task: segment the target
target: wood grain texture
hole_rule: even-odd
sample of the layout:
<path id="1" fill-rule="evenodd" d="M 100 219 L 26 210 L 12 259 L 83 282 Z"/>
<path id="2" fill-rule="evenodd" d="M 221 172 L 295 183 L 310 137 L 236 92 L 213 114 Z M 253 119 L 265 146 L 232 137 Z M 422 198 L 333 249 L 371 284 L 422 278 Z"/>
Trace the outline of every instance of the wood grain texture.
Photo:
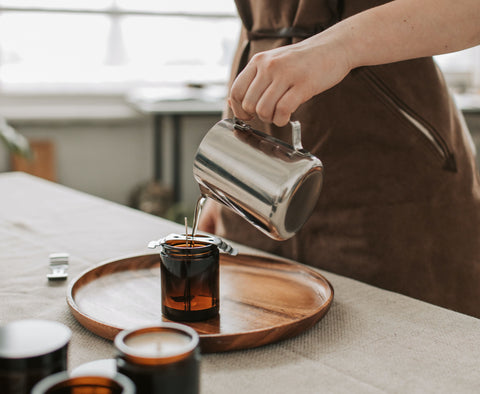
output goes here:
<path id="1" fill-rule="evenodd" d="M 11 166 L 13 171 L 20 171 L 46 179 L 51 181 L 56 182 L 57 178 L 56 170 L 55 149 L 55 142 L 48 140 L 29 140 L 30 148 L 32 152 L 33 156 L 30 160 L 19 155 L 11 155 Z"/>
<path id="2" fill-rule="evenodd" d="M 220 316 L 202 322 L 186 323 L 199 333 L 202 352 L 219 352 L 256 347 L 292 337 L 310 328 L 326 314 L 333 300 L 333 289 L 329 282 L 316 270 L 290 261 L 253 255 L 230 256 L 221 254 L 220 263 Z M 112 340 L 119 331 L 141 326 L 158 324 L 169 319 L 162 318 L 160 288 L 160 262 L 158 253 L 123 258 L 106 262 L 84 273 L 70 283 L 67 296 L 67 302 L 73 315 L 86 328 L 99 336 Z"/>

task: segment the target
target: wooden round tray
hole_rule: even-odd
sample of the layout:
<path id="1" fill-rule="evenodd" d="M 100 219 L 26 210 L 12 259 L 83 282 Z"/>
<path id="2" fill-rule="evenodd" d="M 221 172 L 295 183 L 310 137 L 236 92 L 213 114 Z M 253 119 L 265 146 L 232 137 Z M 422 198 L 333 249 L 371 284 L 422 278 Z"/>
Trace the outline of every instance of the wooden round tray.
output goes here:
<path id="1" fill-rule="evenodd" d="M 234 256 L 222 254 L 220 260 L 220 313 L 218 317 L 200 322 L 186 323 L 199 333 L 202 352 L 219 352 L 256 347 L 294 336 L 310 328 L 326 314 L 333 300 L 333 289 L 329 282 L 315 270 L 289 261 L 245 254 Z M 119 331 L 145 325 L 154 325 L 166 320 L 161 313 L 159 254 L 149 254 L 108 261 L 85 272 L 69 284 L 67 302 L 74 316 L 85 328 L 102 337 L 112 340 Z"/>

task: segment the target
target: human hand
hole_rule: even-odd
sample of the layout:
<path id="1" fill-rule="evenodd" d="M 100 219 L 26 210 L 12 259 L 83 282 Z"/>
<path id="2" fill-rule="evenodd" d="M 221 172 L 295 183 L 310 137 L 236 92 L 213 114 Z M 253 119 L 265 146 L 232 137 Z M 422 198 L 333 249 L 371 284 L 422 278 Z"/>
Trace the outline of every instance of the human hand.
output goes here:
<path id="1" fill-rule="evenodd" d="M 480 26 L 478 19 L 480 4 L 479 0 L 462 0 L 452 9 L 450 0 L 399 0 L 388 2 L 361 12 L 342 20 L 326 30 L 301 42 L 256 54 L 233 83 L 229 99 L 229 104 L 235 116 L 243 120 L 250 120 L 256 115 L 260 120 L 280 126 L 287 124 L 291 115 L 300 105 L 316 95 L 332 87 L 339 82 L 355 67 L 384 64 L 456 51 L 480 44 Z"/>
<path id="2" fill-rule="evenodd" d="M 338 40 L 326 31 L 299 43 L 286 46 L 263 52 L 254 55 L 243 71 L 238 76 L 232 86 L 229 99 L 229 104 L 235 116 L 243 120 L 250 120 L 256 115 L 260 120 L 280 126 L 287 124 L 292 113 L 304 102 L 335 85 L 345 77 L 350 70 L 348 59 L 346 53 Z"/>

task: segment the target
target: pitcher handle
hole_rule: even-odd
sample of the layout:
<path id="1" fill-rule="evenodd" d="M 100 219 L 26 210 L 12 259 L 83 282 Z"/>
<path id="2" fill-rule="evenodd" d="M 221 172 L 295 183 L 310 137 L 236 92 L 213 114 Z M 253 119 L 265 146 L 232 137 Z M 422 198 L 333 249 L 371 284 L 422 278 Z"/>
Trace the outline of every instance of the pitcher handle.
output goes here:
<path id="1" fill-rule="evenodd" d="M 292 129 L 292 144 L 295 150 L 297 151 L 301 151 L 303 150 L 303 146 L 301 140 L 301 126 L 299 121 L 290 121 L 290 122 Z"/>
<path id="2" fill-rule="evenodd" d="M 292 143 L 293 147 L 297 153 L 303 153 L 303 146 L 301 140 L 301 126 L 299 121 L 289 121 L 292 128 Z M 251 130 L 251 126 L 239 119 L 233 116 L 233 123 L 235 127 L 241 130 Z"/>

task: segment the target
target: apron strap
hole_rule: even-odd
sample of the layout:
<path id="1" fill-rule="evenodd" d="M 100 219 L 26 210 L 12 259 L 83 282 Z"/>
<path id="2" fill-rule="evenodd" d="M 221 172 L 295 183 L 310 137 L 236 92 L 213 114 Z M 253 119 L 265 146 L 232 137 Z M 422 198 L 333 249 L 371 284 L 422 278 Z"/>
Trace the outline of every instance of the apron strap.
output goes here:
<path id="1" fill-rule="evenodd" d="M 276 30 L 256 30 L 247 32 L 247 37 L 249 41 L 265 39 L 270 39 L 287 38 L 291 39 L 296 38 L 305 39 L 310 37 L 325 29 L 322 27 L 316 27 L 309 29 L 298 27 L 284 27 Z"/>
<path id="2" fill-rule="evenodd" d="M 288 39 L 292 40 L 294 38 L 305 39 L 317 34 L 338 22 L 342 19 L 343 5 L 343 0 L 328 0 L 328 6 L 331 13 L 331 17 L 329 21 L 326 25 L 317 25 L 311 28 L 295 27 L 297 26 L 287 27 L 273 30 L 247 30 L 247 37 L 248 41 L 243 49 L 238 68 L 237 75 L 241 72 L 248 62 L 248 57 L 250 49 L 250 42 L 252 41 L 266 39 Z"/>

